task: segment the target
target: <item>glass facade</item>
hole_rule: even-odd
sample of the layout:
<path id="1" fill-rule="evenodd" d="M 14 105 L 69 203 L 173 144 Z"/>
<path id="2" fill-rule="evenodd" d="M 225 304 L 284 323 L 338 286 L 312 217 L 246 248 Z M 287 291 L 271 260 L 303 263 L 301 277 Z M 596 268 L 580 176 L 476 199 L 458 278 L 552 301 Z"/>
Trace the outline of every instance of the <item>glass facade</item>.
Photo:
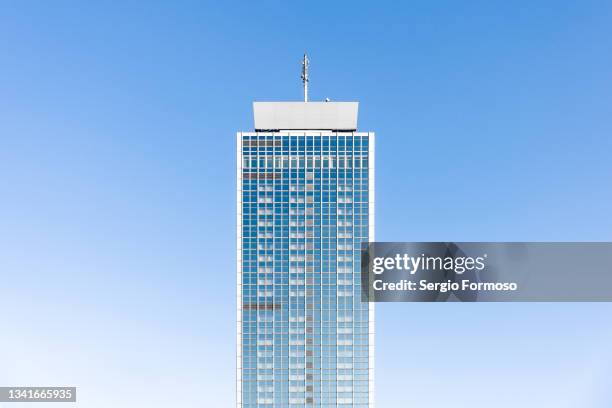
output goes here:
<path id="1" fill-rule="evenodd" d="M 361 302 L 360 283 L 360 244 L 373 239 L 373 134 L 353 132 L 259 132 L 238 134 L 238 332 L 237 402 L 239 407 L 373 407 L 373 305 Z"/>

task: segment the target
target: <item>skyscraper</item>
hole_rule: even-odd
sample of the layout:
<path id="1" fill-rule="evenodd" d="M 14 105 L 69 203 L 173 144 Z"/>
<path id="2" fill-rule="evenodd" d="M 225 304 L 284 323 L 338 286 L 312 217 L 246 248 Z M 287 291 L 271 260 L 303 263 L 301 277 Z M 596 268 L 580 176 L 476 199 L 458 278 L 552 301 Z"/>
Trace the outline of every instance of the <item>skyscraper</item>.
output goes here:
<path id="1" fill-rule="evenodd" d="M 357 102 L 307 102 L 308 62 L 305 56 L 302 78 L 304 82 L 304 102 L 254 102 L 255 131 L 237 133 L 238 266 L 237 271 L 237 407 L 373 407 L 374 331 L 374 306 L 361 301 L 360 262 L 360 243 L 374 240 L 374 133 L 357 131 Z"/>

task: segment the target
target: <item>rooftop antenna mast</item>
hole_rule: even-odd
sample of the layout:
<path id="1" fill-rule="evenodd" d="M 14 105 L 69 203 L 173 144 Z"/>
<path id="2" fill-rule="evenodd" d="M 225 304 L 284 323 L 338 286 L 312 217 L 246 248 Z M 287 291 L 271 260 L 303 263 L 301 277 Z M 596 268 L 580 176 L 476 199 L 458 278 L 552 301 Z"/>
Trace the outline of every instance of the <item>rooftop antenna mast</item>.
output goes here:
<path id="1" fill-rule="evenodd" d="M 309 71 L 309 60 L 307 54 L 305 53 L 303 57 L 302 66 L 302 73 L 301 78 L 303 83 L 304 93 L 304 102 L 308 102 L 308 93 Z"/>

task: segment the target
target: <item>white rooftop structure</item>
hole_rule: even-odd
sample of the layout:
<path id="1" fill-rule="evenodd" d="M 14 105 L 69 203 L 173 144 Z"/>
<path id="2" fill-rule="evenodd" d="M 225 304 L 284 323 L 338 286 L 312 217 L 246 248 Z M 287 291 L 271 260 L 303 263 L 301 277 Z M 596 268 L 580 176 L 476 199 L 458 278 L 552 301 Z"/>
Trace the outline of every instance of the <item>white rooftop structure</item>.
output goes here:
<path id="1" fill-rule="evenodd" d="M 318 130 L 353 131 L 357 130 L 358 102 L 330 102 L 328 98 L 323 102 L 308 102 L 309 69 L 309 57 L 304 53 L 302 64 L 302 72 L 301 77 L 303 84 L 304 102 L 253 102 L 255 131 L 284 130 Z"/>
<path id="2" fill-rule="evenodd" d="M 357 130 L 358 102 L 253 102 L 255 130 L 322 130 L 353 131 Z"/>

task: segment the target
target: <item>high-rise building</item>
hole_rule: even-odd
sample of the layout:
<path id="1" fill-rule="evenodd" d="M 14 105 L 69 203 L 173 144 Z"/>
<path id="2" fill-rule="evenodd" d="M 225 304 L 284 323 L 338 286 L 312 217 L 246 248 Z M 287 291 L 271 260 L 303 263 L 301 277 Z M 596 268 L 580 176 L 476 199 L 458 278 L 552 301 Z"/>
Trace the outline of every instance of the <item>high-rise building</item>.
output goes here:
<path id="1" fill-rule="evenodd" d="M 374 305 L 361 301 L 360 260 L 360 243 L 374 240 L 374 132 L 357 132 L 357 102 L 307 102 L 307 73 L 306 69 L 303 75 L 305 86 L 305 102 L 254 102 L 255 132 L 238 132 L 237 137 L 238 263 L 237 272 L 237 406 L 241 408 L 262 407 L 373 407 L 374 331 Z"/>

